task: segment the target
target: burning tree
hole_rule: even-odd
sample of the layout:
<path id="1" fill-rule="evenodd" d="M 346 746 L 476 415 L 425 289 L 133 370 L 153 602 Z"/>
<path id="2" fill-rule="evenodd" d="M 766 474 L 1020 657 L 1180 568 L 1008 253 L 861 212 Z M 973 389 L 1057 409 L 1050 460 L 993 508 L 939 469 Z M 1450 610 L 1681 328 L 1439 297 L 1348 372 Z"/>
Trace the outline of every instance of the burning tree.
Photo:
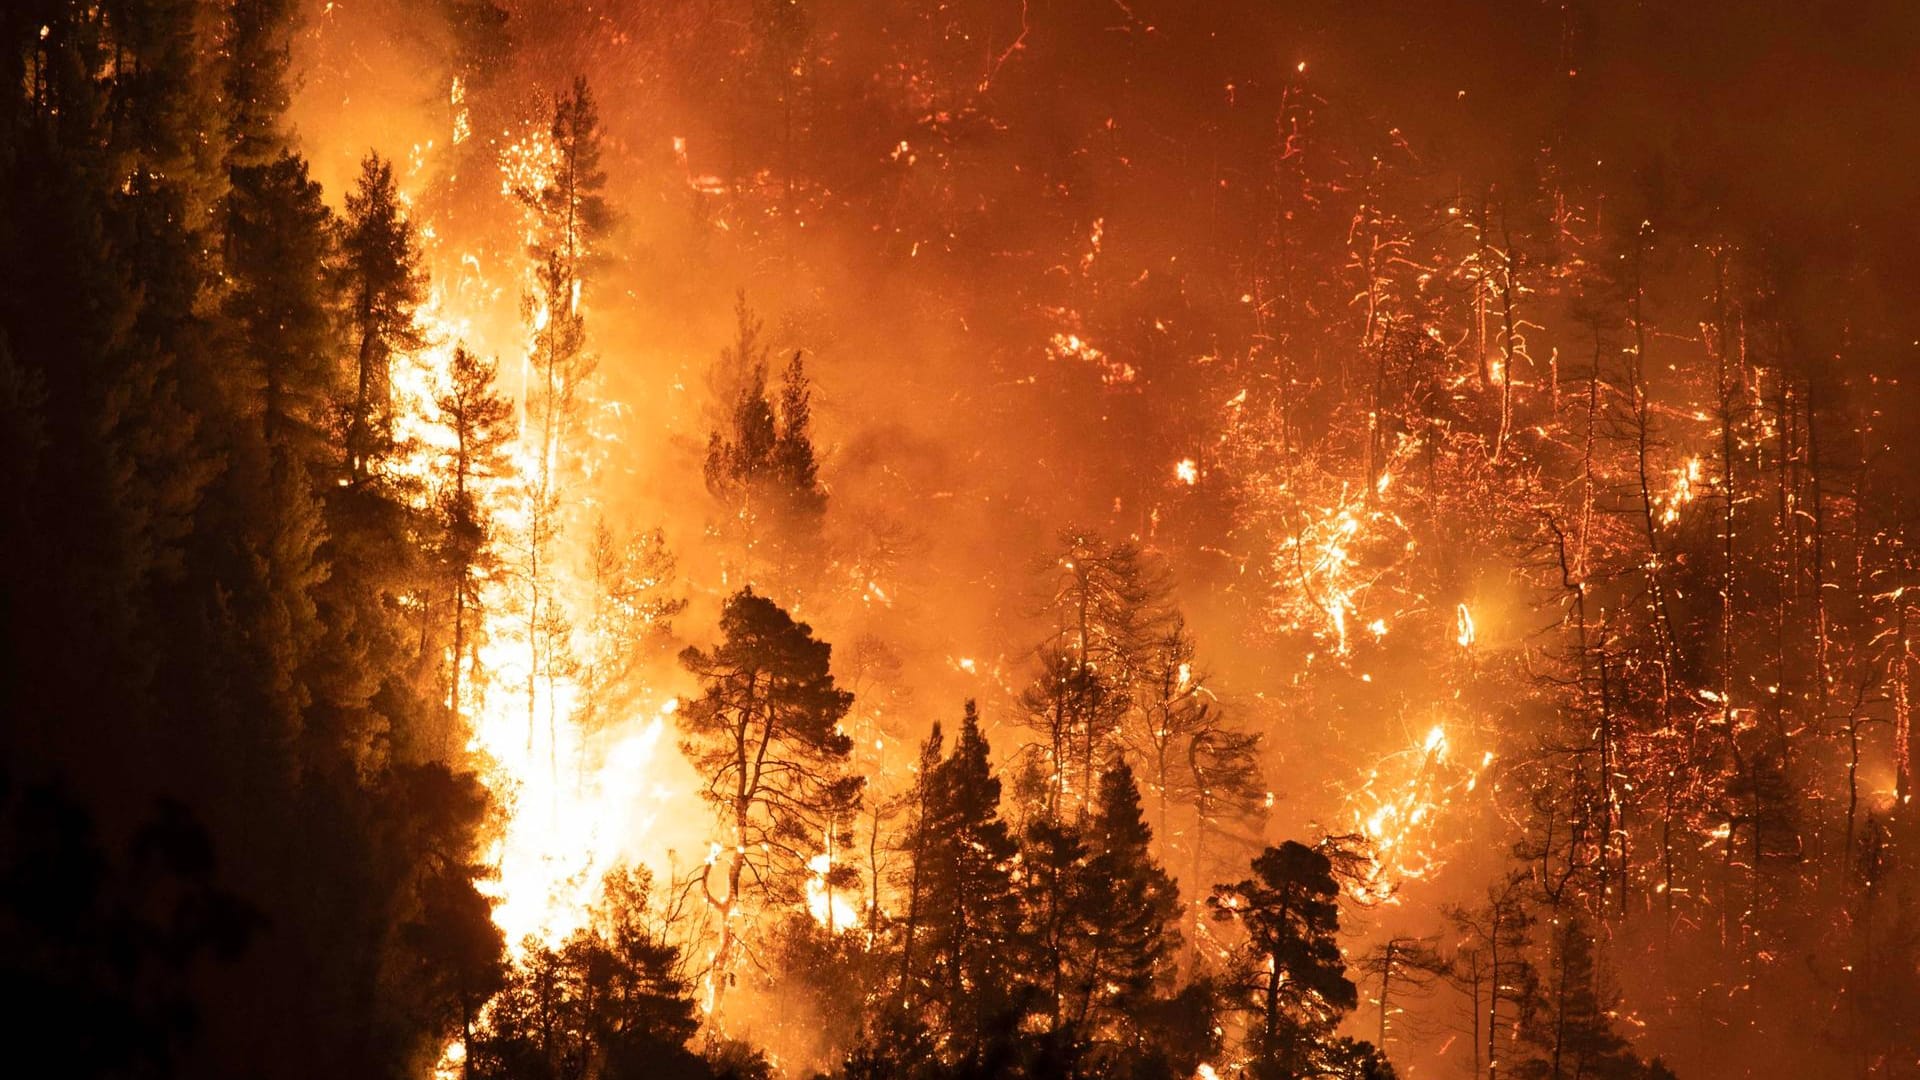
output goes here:
<path id="1" fill-rule="evenodd" d="M 465 347 L 456 347 L 448 369 L 448 386 L 435 402 L 454 444 L 441 469 L 442 560 L 451 586 L 451 659 L 448 671 L 448 711 L 456 726 L 461 715 L 463 683 L 479 667 L 474 628 L 483 598 L 482 584 L 498 570 L 498 557 L 493 547 L 493 523 L 480 486 L 498 479 L 511 467 L 506 448 L 513 435 L 513 406 L 497 389 L 497 365 L 469 352 Z"/>

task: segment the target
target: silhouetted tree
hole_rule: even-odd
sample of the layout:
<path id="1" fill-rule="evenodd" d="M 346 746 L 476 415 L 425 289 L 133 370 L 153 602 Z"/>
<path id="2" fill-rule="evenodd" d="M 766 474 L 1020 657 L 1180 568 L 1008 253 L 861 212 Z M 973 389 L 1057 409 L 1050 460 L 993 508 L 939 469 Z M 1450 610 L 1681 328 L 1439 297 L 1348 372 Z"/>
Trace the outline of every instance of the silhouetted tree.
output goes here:
<path id="1" fill-rule="evenodd" d="M 798 901 L 809 861 L 826 849 L 829 833 L 846 828 L 858 800 L 863 780 L 845 773 L 852 742 L 837 727 L 851 705 L 851 694 L 836 688 L 830 669 L 831 647 L 773 602 L 744 589 L 728 598 L 721 617 L 721 642 L 710 650 L 689 646 L 680 661 L 701 682 L 701 695 L 683 700 L 677 714 L 686 755 L 704 780 L 702 795 L 715 808 L 728 837 L 721 856 L 701 876 L 703 892 L 722 917 L 721 941 L 713 961 L 715 980 L 730 981 L 738 941 L 735 914 L 743 908 L 749 888 L 773 905 Z"/>
<path id="2" fill-rule="evenodd" d="M 1594 942 L 1579 917 L 1567 917 L 1554 929 L 1552 961 L 1537 1001 L 1520 1015 L 1519 1058 L 1512 1073 L 1529 1080 L 1593 1077 L 1597 1080 L 1649 1080 L 1664 1073 L 1662 1066 L 1643 1063 L 1613 1025 L 1618 996 L 1608 988 L 1594 956 Z"/>
<path id="3" fill-rule="evenodd" d="M 487 1011 L 484 1027 L 473 1036 L 470 1075 L 485 1080 L 583 1080 L 590 1077 L 631 1080 L 653 1077 L 704 1078 L 717 1073 L 686 1045 L 698 1028 L 690 988 L 678 975 L 678 951 L 647 928 L 644 917 L 650 881 L 643 871 L 617 870 L 610 874 L 592 925 L 574 933 L 557 950 L 534 939 Z"/>
<path id="4" fill-rule="evenodd" d="M 736 341 L 724 351 L 709 380 L 716 394 L 728 395 L 719 403 L 723 413 L 710 433 L 704 472 L 706 484 L 723 511 L 722 533 L 740 546 L 749 573 L 758 557 L 786 584 L 797 588 L 808 583 L 800 569 L 816 557 L 827 496 L 818 479 L 818 464 L 811 431 L 811 389 L 802 354 L 796 351 L 787 366 L 777 395 L 768 386 L 769 350 L 761 340 L 762 324 L 748 307 L 743 291 L 736 301 Z"/>
<path id="5" fill-rule="evenodd" d="M 413 227 L 400 204 L 391 164 L 374 153 L 364 159 L 355 190 L 347 195 L 341 250 L 351 346 L 355 353 L 353 389 L 346 408 L 345 443 L 347 472 L 354 483 L 362 483 L 393 447 L 391 369 L 394 358 L 425 344 L 413 318 L 424 291 Z"/>
<path id="6" fill-rule="evenodd" d="M 948 757 L 939 764 L 927 795 L 918 871 L 920 896 L 916 911 L 914 978 L 909 1001 L 925 1007 L 945 1048 L 942 1060 L 977 1069 L 998 1052 L 992 1045 L 997 1033 L 1010 1036 L 1024 1007 L 1026 973 L 1020 969 L 1023 930 L 1021 905 L 1013 877 L 1017 845 L 1000 812 L 1000 783 L 992 768 L 989 744 L 980 729 L 977 711 L 970 700 Z"/>
<path id="7" fill-rule="evenodd" d="M 1358 1004 L 1357 990 L 1346 974 L 1337 941 L 1339 888 L 1327 855 L 1290 840 L 1267 850 L 1253 861 L 1254 877 L 1233 884 L 1216 886 L 1209 903 L 1217 920 L 1237 922 L 1248 934 L 1239 989 L 1241 1002 L 1257 1016 L 1251 1047 L 1259 1076 L 1284 1077 L 1325 1074 L 1335 1025 Z M 1354 1075 L 1349 1064 L 1337 1065 L 1339 1075 Z"/>
<path id="8" fill-rule="evenodd" d="M 492 528 L 481 498 L 482 485 L 503 475 L 509 466 L 505 449 L 512 436 L 513 405 L 496 389 L 497 366 L 458 346 L 448 368 L 449 382 L 435 403 L 454 443 L 441 468 L 442 561 L 451 595 L 451 661 L 448 668 L 450 736 L 462 712 L 465 685 L 478 660 L 473 631 L 478 616 L 482 584 L 498 567 L 499 559 L 492 546 Z"/>

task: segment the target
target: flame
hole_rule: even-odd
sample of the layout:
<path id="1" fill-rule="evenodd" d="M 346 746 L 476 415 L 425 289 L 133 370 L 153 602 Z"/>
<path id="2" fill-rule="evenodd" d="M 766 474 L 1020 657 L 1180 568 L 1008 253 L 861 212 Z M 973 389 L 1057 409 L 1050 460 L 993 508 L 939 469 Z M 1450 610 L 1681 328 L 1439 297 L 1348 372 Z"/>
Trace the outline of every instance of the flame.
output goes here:
<path id="1" fill-rule="evenodd" d="M 1480 775 L 1493 763 L 1493 753 L 1487 752 L 1470 768 L 1455 764 L 1452 758 L 1453 747 L 1445 723 L 1435 723 L 1416 744 L 1385 758 L 1370 770 L 1348 798 L 1353 832 L 1363 838 L 1368 864 L 1362 879 L 1349 883 L 1348 892 L 1353 899 L 1367 905 L 1396 902 L 1399 887 L 1407 881 L 1428 879 L 1446 863 L 1449 848 L 1458 838 L 1447 838 L 1439 822 L 1460 798 L 1476 791 Z"/>
<path id="2" fill-rule="evenodd" d="M 1697 491 L 1704 479 L 1703 463 L 1699 455 L 1692 455 L 1676 471 L 1668 491 L 1658 499 L 1662 506 L 1660 517 L 1662 524 L 1671 525 L 1678 521 L 1685 506 L 1696 499 Z"/>
<path id="3" fill-rule="evenodd" d="M 1048 344 L 1048 354 L 1056 360 L 1075 360 L 1098 369 L 1102 383 L 1109 386 L 1132 384 L 1139 374 L 1132 365 L 1111 356 L 1084 339 L 1076 332 L 1063 332 L 1052 334 Z"/>
<path id="4" fill-rule="evenodd" d="M 1470 648 L 1476 641 L 1476 630 L 1474 618 L 1468 605 L 1463 602 L 1457 605 L 1456 614 L 1456 644 L 1462 648 Z"/>
<path id="5" fill-rule="evenodd" d="M 444 658 L 460 668 L 459 718 L 472 756 L 499 809 L 498 835 L 485 857 L 494 874 L 481 886 L 494 902 L 493 916 L 516 953 L 530 939 L 553 944 L 584 924 L 604 876 L 618 865 L 654 861 L 659 843 L 647 846 L 665 809 L 688 789 L 673 770 L 686 767 L 660 745 L 677 702 L 672 697 L 625 717 L 604 718 L 590 734 L 579 721 L 584 690 L 577 675 L 552 670 L 537 654 L 513 574 L 501 571 L 481 582 L 472 656 Z M 459 268 L 436 282 L 415 318 L 426 347 L 392 365 L 395 429 L 402 452 L 388 467 L 414 483 L 422 509 L 430 509 L 455 441 L 435 402 L 450 386 L 455 347 L 476 338 L 475 325 L 508 326 L 518 314 L 493 307 L 515 292 L 486 283 L 478 255 L 435 250 L 441 239 L 429 223 L 419 229 L 429 261 Z M 517 411 L 520 428 L 508 449 L 509 475 L 474 478 L 472 487 L 502 553 L 524 544 L 532 522 L 534 493 L 554 457 L 530 428 L 524 395 Z M 502 153 L 503 194 L 540 189 L 551 175 L 553 148 L 538 131 Z M 557 571 L 551 584 L 558 610 L 583 609 L 587 583 Z M 598 644 L 584 620 L 575 619 L 573 647 L 588 651 Z M 463 104 L 464 88 L 456 81 L 450 95 L 456 109 Z M 537 329 L 551 314 L 542 307 L 530 313 Z M 449 292 L 446 280 L 479 286 Z M 580 304 L 577 284 L 569 302 Z"/>
<path id="6" fill-rule="evenodd" d="M 452 80 L 449 93 L 449 105 L 453 111 L 452 144 L 459 145 L 471 136 L 470 112 L 465 102 L 466 96 L 466 87 L 462 76 L 455 75 Z"/>
<path id="7" fill-rule="evenodd" d="M 855 902 L 828 884 L 828 875 L 832 869 L 833 861 L 831 854 L 821 853 L 808 860 L 809 877 L 805 884 L 806 898 L 809 912 L 816 922 L 835 933 L 841 933 L 859 926 L 862 916 Z"/>

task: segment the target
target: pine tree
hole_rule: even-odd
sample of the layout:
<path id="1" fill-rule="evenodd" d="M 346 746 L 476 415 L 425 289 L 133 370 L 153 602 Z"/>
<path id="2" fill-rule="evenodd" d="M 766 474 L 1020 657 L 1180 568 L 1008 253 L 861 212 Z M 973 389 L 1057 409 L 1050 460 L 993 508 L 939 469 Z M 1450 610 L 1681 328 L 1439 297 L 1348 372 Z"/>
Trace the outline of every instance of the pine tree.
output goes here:
<path id="1" fill-rule="evenodd" d="M 454 1032 L 451 973 L 480 971 L 498 952 L 485 899 L 472 889 L 473 840 L 486 800 L 472 777 L 394 761 L 422 706 L 388 600 L 414 586 L 419 523 L 384 501 L 364 516 L 324 498 L 332 463 L 323 439 L 340 376 L 331 218 L 301 159 L 282 152 L 287 4 L 238 4 L 230 26 L 212 25 L 225 3 L 34 4 L 0 14 L 8 88 L 0 98 L 0 242 L 8 269 L 0 296 L 0 398 L 10 423 L 0 475 L 12 499 L 0 514 L 10 558 L 3 582 L 9 701 L 6 769 L 73 785 L 93 805 L 59 830 L 100 828 L 101 845 L 54 837 L 60 860 L 90 849 L 92 892 L 72 897 L 73 927 L 98 937 L 58 961 L 89 1002 L 63 1008 L 108 1050 L 75 1055 L 74 1073 L 384 1075 L 411 1069 Z M 246 147 L 224 162 L 215 88 L 249 88 L 218 103 L 250 114 L 230 134 Z M 11 856 L 26 849 L 7 818 L 8 880 L 45 880 Z M 410 932 L 425 918 L 464 942 L 431 944 Z M 116 940 L 110 978 L 92 974 L 102 943 Z"/>
<path id="2" fill-rule="evenodd" d="M 1206 882 L 1225 872 L 1258 842 L 1268 803 L 1259 760 L 1260 736 L 1233 726 L 1197 665 L 1195 640 L 1177 611 L 1143 654 L 1133 690 L 1132 710 L 1120 735 L 1153 801 L 1153 827 L 1161 859 L 1182 871 L 1190 883 Z M 1184 964 L 1192 969 L 1205 915 L 1204 898 L 1192 902 L 1193 923 L 1186 935 Z"/>
<path id="3" fill-rule="evenodd" d="M 346 198 L 347 218 L 339 223 L 337 276 L 328 283 L 345 301 L 349 377 L 332 405 L 333 455 L 327 471 L 340 481 L 321 485 L 327 537 L 318 554 L 328 565 L 328 576 L 315 593 L 325 631 L 313 665 L 315 720 L 340 745 L 340 757 L 365 776 L 373 776 L 390 756 L 417 763 L 444 752 L 438 665 L 430 662 L 445 646 L 435 621 L 403 619 L 406 597 L 433 597 L 439 586 L 429 553 L 441 525 L 436 515 L 418 508 L 414 481 L 390 474 L 383 465 L 394 449 L 390 370 L 396 356 L 424 344 L 412 316 L 425 287 L 411 226 L 404 215 L 390 165 L 373 154 L 363 160 L 357 187 Z"/>
<path id="4" fill-rule="evenodd" d="M 1152 832 L 1145 822 L 1131 769 L 1121 763 L 1103 775 L 1097 810 L 1086 833 L 1091 854 L 1084 871 L 1088 884 L 1079 915 L 1086 928 L 1073 969 L 1073 988 L 1079 999 L 1074 1022 L 1084 1037 L 1123 1059 L 1141 1057 L 1153 1052 L 1146 1037 L 1147 1020 L 1155 1004 L 1171 990 L 1171 960 L 1180 942 L 1178 888 L 1151 855 Z"/>
<path id="5" fill-rule="evenodd" d="M 1131 685 L 1141 668 L 1143 654 L 1168 631 L 1174 614 L 1167 600 L 1171 585 L 1163 564 L 1130 540 L 1116 542 L 1086 529 L 1070 528 L 1060 534 L 1058 552 L 1045 568 L 1043 583 L 1060 648 L 1093 667 L 1120 686 Z"/>
<path id="6" fill-rule="evenodd" d="M 921 743 L 912 786 L 903 797 L 908 818 L 899 843 L 906 864 L 896 873 L 893 884 L 901 893 L 904 910 L 898 924 L 900 959 L 896 986 L 897 1012 L 913 1013 L 916 1002 L 924 996 L 925 984 L 916 969 L 922 915 L 925 908 L 928 859 L 936 834 L 936 814 L 940 806 L 937 797 L 944 742 L 943 730 L 937 719 L 928 737 Z"/>
<path id="7" fill-rule="evenodd" d="M 533 371 L 523 399 L 530 434 L 539 440 L 526 484 L 528 507 L 526 534 L 520 538 L 519 577 L 524 631 L 532 657 L 527 672 L 528 741 L 531 746 L 538 720 L 541 680 L 547 682 L 549 746 L 556 744 L 556 687 L 562 675 L 573 668 L 570 614 L 556 594 L 556 551 L 566 523 L 566 490 L 581 464 L 575 437 L 581 403 L 597 364 L 587 345 L 584 299 L 596 245 L 609 225 L 597 114 L 584 78 L 576 78 L 571 91 L 556 100 L 551 124 L 552 160 L 539 188 L 517 188 L 511 193 L 536 214 L 538 225 L 529 253 L 534 261 L 532 289 L 523 297 L 524 314 L 531 328 L 530 365 Z"/>
<path id="8" fill-rule="evenodd" d="M 1155 1054 L 1147 1036 L 1164 1011 L 1171 982 L 1171 959 L 1178 945 L 1178 890 L 1150 855 L 1151 831 L 1144 821 L 1131 771 L 1122 763 L 1102 775 L 1095 810 L 1083 826 L 1042 818 L 1029 825 L 1022 848 L 1022 890 L 1032 970 L 1046 989 L 1045 1043 L 1037 1049 L 1049 1068 L 1071 1075 L 1123 1072 Z"/>
<path id="9" fill-rule="evenodd" d="M 1278 847 L 1270 847 L 1252 862 L 1254 877 L 1232 884 L 1216 886 L 1209 902 L 1217 920 L 1237 922 L 1247 933 L 1247 961 L 1239 989 L 1243 1003 L 1258 1017 L 1252 1045 L 1258 1076 L 1275 1078 L 1317 1074 L 1317 1060 L 1341 1018 L 1358 1004 L 1357 989 L 1347 977 L 1337 941 L 1339 888 L 1327 855 L 1289 840 Z"/>
<path id="10" fill-rule="evenodd" d="M 1052 783 L 1048 812 L 1057 815 L 1071 810 L 1080 818 L 1091 812 L 1097 791 L 1097 766 L 1111 755 L 1131 703 L 1130 696 L 1152 642 L 1163 634 L 1171 614 L 1166 603 L 1169 583 L 1163 569 L 1130 542 L 1112 543 L 1093 533 L 1070 529 L 1061 534 L 1061 550 L 1047 567 L 1043 581 L 1056 630 L 1040 650 L 1041 670 L 1022 698 L 1031 726 L 1047 735 L 1045 770 Z"/>
<path id="11" fill-rule="evenodd" d="M 592 924 L 576 932 L 556 949 L 534 940 L 487 1011 L 484 1023 L 471 1039 L 474 1052 L 466 1068 L 474 1080 L 584 1080 L 598 1076 L 612 1080 L 698 1080 L 716 1073 L 686 1046 L 698 1028 L 690 988 L 679 974 L 679 950 L 661 939 L 645 923 L 650 878 L 644 871 L 616 870 L 607 876 Z"/>
<path id="12" fill-rule="evenodd" d="M 1091 1000 L 1090 995 L 1082 999 L 1074 961 L 1088 938 L 1086 915 L 1092 891 L 1101 887 L 1087 872 L 1088 845 L 1078 826 L 1047 815 L 1028 823 L 1020 840 L 1021 875 L 1018 889 L 1024 916 L 1024 945 L 1031 958 L 1024 965 L 1042 998 L 1032 1004 L 1049 1039 L 1041 1048 L 1052 1068 L 1067 1074 L 1076 1069 L 1081 1039 L 1074 1022 L 1077 1007 Z"/>
<path id="13" fill-rule="evenodd" d="M 659 528 L 619 539 L 603 520 L 597 522 L 589 558 L 593 601 L 586 625 L 590 647 L 582 663 L 580 723 L 589 731 L 597 729 L 609 715 L 619 716 L 627 703 L 643 688 L 637 685 L 639 673 L 650 660 L 657 658 L 672 635 L 672 619 L 686 608 L 687 600 L 674 595 L 676 560 Z"/>
<path id="14" fill-rule="evenodd" d="M 553 171 L 544 187 L 536 191 L 515 192 L 539 211 L 545 220 L 546 234 L 536 241 L 534 255 L 550 259 L 557 256 L 566 271 L 568 285 L 581 276 L 595 253 L 592 246 L 607 232 L 613 218 L 604 196 L 607 177 L 601 166 L 601 139 L 597 109 L 584 76 L 576 76 L 570 91 L 556 99 L 550 129 L 555 158 Z"/>
<path id="15" fill-rule="evenodd" d="M 1405 1011 L 1397 1002 L 1412 998 L 1422 998 L 1430 994 L 1433 981 L 1444 969 L 1444 962 L 1427 940 L 1394 934 L 1363 956 L 1357 966 L 1375 982 L 1373 1002 L 1379 1016 L 1375 1044 L 1383 1058 L 1388 1054 L 1389 1021 L 1394 1014 Z"/>
<path id="16" fill-rule="evenodd" d="M 1195 639 L 1177 612 L 1166 629 L 1145 651 L 1135 684 L 1133 708 L 1122 736 L 1133 759 L 1138 762 L 1144 790 L 1154 799 L 1154 831 L 1164 848 L 1173 840 L 1170 814 L 1179 799 L 1175 792 L 1186 750 L 1197 735 L 1210 727 L 1216 706 L 1203 674 L 1197 666 Z"/>
<path id="17" fill-rule="evenodd" d="M 441 558 L 451 602 L 451 660 L 448 671 L 448 735 L 451 740 L 461 714 L 465 678 L 478 662 L 472 631 L 477 619 L 482 583 L 496 570 L 497 559 L 491 547 L 491 526 L 480 498 L 481 485 L 504 474 L 508 466 L 505 449 L 512 436 L 513 406 L 496 388 L 496 365 L 458 346 L 449 366 L 449 384 L 435 404 L 453 440 L 453 447 L 442 466 L 443 478 L 440 496 L 443 544 Z"/>
<path id="18" fill-rule="evenodd" d="M 1044 736 L 1045 742 L 1030 749 L 1030 764 L 1045 781 L 1044 815 L 1059 823 L 1082 818 L 1091 811 L 1097 783 L 1093 765 L 1103 759 L 1120 730 L 1128 705 L 1123 686 L 1115 684 L 1098 666 L 1050 642 L 1039 651 L 1040 670 L 1020 698 L 1028 727 Z"/>
<path id="19" fill-rule="evenodd" d="M 818 480 L 818 468 L 811 430 L 811 386 L 805 368 L 802 352 L 796 351 L 783 374 L 778 414 L 779 428 L 769 464 L 771 473 L 786 497 L 785 511 L 789 528 L 801 539 L 817 533 L 819 520 L 825 509 L 826 495 Z"/>
<path id="20" fill-rule="evenodd" d="M 331 279 L 335 225 L 303 158 L 285 153 L 268 164 L 236 166 L 226 211 L 226 274 L 234 282 L 223 307 L 237 334 L 232 346 L 235 382 L 243 394 L 240 411 L 258 418 L 262 438 L 277 453 L 286 453 L 304 467 L 320 462 L 319 444 L 325 418 L 339 392 L 332 306 L 323 286 Z"/>
<path id="21" fill-rule="evenodd" d="M 989 1059 L 995 1035 L 1010 1036 L 1025 1006 L 1024 975 L 1018 966 L 1022 935 L 1020 902 L 1013 876 L 1017 847 L 1007 823 L 1000 817 L 1000 787 L 975 705 L 969 701 L 950 754 L 938 767 L 927 795 L 921 858 L 916 866 L 921 898 L 916 911 L 915 964 L 924 975 L 924 1001 L 947 1062 L 976 1069 Z"/>
<path id="22" fill-rule="evenodd" d="M 1630 1043 L 1615 1029 L 1612 1016 L 1618 1002 L 1605 983 L 1595 956 L 1593 940 L 1579 917 L 1568 917 L 1554 931 L 1552 964 L 1538 1002 L 1521 1014 L 1518 1060 L 1513 1073 L 1528 1080 L 1572 1080 L 1589 1077 L 1599 1080 L 1638 1080 L 1657 1075 L 1633 1053 Z"/>
<path id="23" fill-rule="evenodd" d="M 413 320 L 424 291 L 413 227 L 403 210 L 390 163 L 373 153 L 364 159 L 356 188 L 348 194 L 341 246 L 351 345 L 355 352 L 354 386 L 344 427 L 347 472 L 353 483 L 363 483 L 393 447 L 391 369 L 394 358 L 425 344 Z"/>
<path id="24" fill-rule="evenodd" d="M 721 866 L 709 863 L 701 877 L 704 894 L 721 918 L 721 941 L 713 962 L 717 985 L 731 979 L 738 946 L 737 925 L 752 888 L 765 904 L 781 905 L 799 902 L 808 862 L 825 849 L 831 834 L 845 830 L 858 803 L 862 779 L 845 773 L 852 741 L 838 729 L 851 704 L 851 695 L 837 688 L 830 670 L 831 646 L 814 638 L 810 627 L 749 588 L 728 597 L 721 617 L 721 642 L 710 650 L 690 646 L 681 655 L 681 664 L 701 681 L 701 696 L 683 700 L 677 714 L 684 752 L 705 781 L 703 797 L 716 808 L 728 837 Z"/>
<path id="25" fill-rule="evenodd" d="M 761 340 L 762 325 L 747 306 L 743 291 L 736 300 L 737 341 L 724 350 L 709 379 L 717 394 L 725 394 L 725 413 L 710 433 L 704 472 L 706 484 L 726 515 L 722 532 L 742 548 L 748 571 L 763 557 L 779 582 L 799 587 L 810 577 L 802 571 L 816 552 L 828 496 L 818 481 L 818 463 L 811 430 L 811 387 L 801 352 L 796 352 L 788 364 L 777 396 L 768 387 L 768 350 Z"/>
<path id="26" fill-rule="evenodd" d="M 492 903 L 475 885 L 489 873 L 478 841 L 483 821 L 490 809 L 487 789 L 471 773 L 456 773 L 438 763 L 398 768 L 382 794 L 381 818 L 390 822 L 396 834 L 392 849 L 407 879 L 395 916 L 394 940 L 382 972 L 383 1006 L 417 1024 L 434 1054 L 443 1051 L 447 1037 L 458 1036 L 469 1059 L 473 1057 L 475 1032 L 486 1003 L 502 985 L 506 975 L 504 937 L 492 917 Z"/>
<path id="27" fill-rule="evenodd" d="M 1524 874 L 1515 873 L 1488 889 L 1486 905 L 1475 909 L 1453 906 L 1442 911 L 1467 942 L 1456 953 L 1449 973 L 1458 988 L 1468 994 L 1475 1042 L 1475 1060 L 1485 1060 L 1489 1080 L 1497 1076 L 1503 1064 L 1503 1048 L 1510 1037 L 1513 1021 L 1529 1007 L 1539 976 L 1527 954 L 1535 918 L 1525 903 Z"/>
<path id="28" fill-rule="evenodd" d="M 223 54 L 225 65 L 222 82 L 227 124 L 227 160 L 236 169 L 267 164 L 283 156 L 292 146 L 285 116 L 290 100 L 291 37 L 297 6 L 293 0 L 229 0 Z"/>

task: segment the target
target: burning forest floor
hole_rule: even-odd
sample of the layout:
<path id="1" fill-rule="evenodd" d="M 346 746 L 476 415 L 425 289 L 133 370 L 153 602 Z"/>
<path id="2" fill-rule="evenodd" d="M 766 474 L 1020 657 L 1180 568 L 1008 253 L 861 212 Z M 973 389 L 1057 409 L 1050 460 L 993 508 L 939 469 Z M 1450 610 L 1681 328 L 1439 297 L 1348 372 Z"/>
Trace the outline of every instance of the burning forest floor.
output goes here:
<path id="1" fill-rule="evenodd" d="M 1029 0 L 390 0 L 21 0 L 0 12 L 0 538 L 6 701 L 0 739 L 0 942 L 21 1061 L 69 1076 L 429 1076 L 475 1080 L 687 1078 L 1887 1078 L 1920 1074 L 1920 882 L 1910 692 L 1917 353 L 1920 14 L 1892 0 L 1791 10 L 1738 3 L 1063 4 Z"/>

